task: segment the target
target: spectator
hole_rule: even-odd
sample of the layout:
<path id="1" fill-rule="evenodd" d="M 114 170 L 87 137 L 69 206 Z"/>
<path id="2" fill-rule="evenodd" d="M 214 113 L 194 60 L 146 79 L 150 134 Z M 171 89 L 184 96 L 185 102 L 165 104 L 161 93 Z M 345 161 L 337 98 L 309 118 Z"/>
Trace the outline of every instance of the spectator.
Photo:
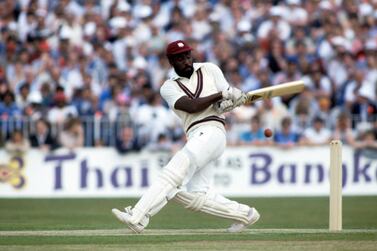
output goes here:
<path id="1" fill-rule="evenodd" d="M 306 121 L 304 120 L 310 121 L 314 116 L 314 114 L 318 112 L 318 105 L 317 101 L 314 97 L 312 92 L 306 87 L 305 87 L 303 91 L 298 95 L 292 97 L 289 106 L 289 110 L 290 114 L 296 118 L 296 119 L 300 121 L 300 115 L 305 115 L 303 116 L 308 118 L 301 119 L 302 120 Z M 305 121 L 304 124 L 301 124 L 305 127 L 303 129 L 309 124 Z"/>
<path id="2" fill-rule="evenodd" d="M 68 118 L 77 116 L 77 112 L 76 108 L 72 105 L 68 105 L 67 103 L 67 99 L 65 95 L 62 91 L 60 91 L 55 94 L 54 99 L 54 105 L 48 113 L 48 121 L 51 123 L 55 123 L 59 125 L 62 125 Z"/>
<path id="3" fill-rule="evenodd" d="M 123 87 L 121 83 L 120 79 L 117 75 L 113 75 L 109 77 L 109 81 L 108 86 L 101 94 L 99 98 L 100 106 L 100 107 L 103 112 L 103 113 L 107 114 L 114 108 L 117 96 L 123 94 Z"/>
<path id="4" fill-rule="evenodd" d="M 261 117 L 261 124 L 263 124 L 266 128 L 270 128 L 274 131 L 280 129 L 282 119 L 288 115 L 288 111 L 285 105 L 278 99 L 270 100 L 272 99 L 265 99 L 260 105 L 258 110 Z"/>
<path id="5" fill-rule="evenodd" d="M 0 97 L 0 115 L 8 117 L 19 116 L 21 115 L 21 112 L 15 101 L 15 96 L 13 92 L 9 90 L 6 90 Z"/>
<path id="6" fill-rule="evenodd" d="M 28 118 L 31 122 L 34 122 L 43 117 L 45 117 L 46 111 L 46 107 L 43 107 L 42 103 L 41 105 L 42 99 L 40 92 L 36 92 L 36 91 L 28 95 L 28 103 L 23 112 L 23 115 Z"/>
<path id="7" fill-rule="evenodd" d="M 116 142 L 116 147 L 117 151 L 121 154 L 125 154 L 131 152 L 136 152 L 141 150 L 141 146 L 133 128 L 129 126 L 125 126 L 121 131 L 119 136 L 117 137 Z"/>
<path id="8" fill-rule="evenodd" d="M 131 98 L 126 95 L 124 91 L 122 91 L 121 86 L 117 85 L 119 86 L 114 86 L 112 95 L 113 95 L 112 99 L 110 99 L 105 102 L 104 113 L 109 117 L 110 121 L 115 121 L 117 118 L 122 117 L 126 117 L 128 116 Z"/>
<path id="9" fill-rule="evenodd" d="M 297 26 L 303 26 L 307 25 L 308 19 L 308 14 L 306 10 L 302 7 L 302 1 L 300 0 L 286 0 L 288 7 L 286 11 L 286 17 L 290 24 Z"/>
<path id="10" fill-rule="evenodd" d="M 300 137 L 298 133 L 293 130 L 292 125 L 292 121 L 291 117 L 286 117 L 282 119 L 281 124 L 281 130 L 275 132 L 274 137 L 274 142 L 279 146 L 287 147 L 291 147 L 296 146 L 299 141 Z"/>
<path id="11" fill-rule="evenodd" d="M 370 41 L 365 45 L 365 49 L 366 63 L 367 70 L 363 84 L 359 91 L 359 94 L 366 98 L 371 102 L 372 102 L 376 103 L 377 97 L 377 59 L 376 55 L 377 43 L 374 43 Z M 374 47 L 375 47 L 374 50 L 370 48 Z"/>
<path id="12" fill-rule="evenodd" d="M 19 90 L 19 95 L 16 96 L 16 102 L 18 109 L 19 107 L 21 111 L 25 111 L 23 110 L 27 107 L 28 103 L 29 105 L 28 98 L 30 94 L 30 87 L 28 83 L 23 83 L 25 84 L 22 84 Z"/>
<path id="13" fill-rule="evenodd" d="M 274 75 L 280 72 L 284 69 L 286 68 L 285 53 L 285 49 L 281 40 L 277 39 L 271 39 L 269 43 L 268 53 L 267 54 L 268 64 L 269 68 Z"/>
<path id="14" fill-rule="evenodd" d="M 288 59 L 286 63 L 285 71 L 276 74 L 275 78 L 274 78 L 273 82 L 275 85 L 281 83 L 293 81 L 301 79 L 302 74 L 300 72 L 297 65 L 298 62 L 294 59 Z M 294 95 L 286 95 L 281 97 L 282 100 L 286 105 L 290 105 L 291 100 L 294 98 Z"/>
<path id="15" fill-rule="evenodd" d="M 41 150 L 46 151 L 55 150 L 58 146 L 56 139 L 51 135 L 50 127 L 48 123 L 48 122 L 43 119 L 40 119 L 35 122 L 35 132 L 31 134 L 29 138 L 31 145 L 31 147 L 40 149 Z"/>
<path id="16" fill-rule="evenodd" d="M 310 127 L 311 119 L 312 121 L 312 116 L 309 112 L 310 109 L 307 103 L 299 103 L 296 108 L 296 110 L 294 116 L 292 116 L 293 118 L 293 123 L 295 131 L 299 133 L 300 134 L 302 134 L 304 130 Z"/>
<path id="17" fill-rule="evenodd" d="M 59 142 L 62 147 L 72 150 L 76 148 L 83 147 L 84 143 L 84 137 L 83 128 L 81 122 L 78 118 L 68 118 L 64 125 L 63 131 L 60 132 L 59 137 Z"/>
<path id="18" fill-rule="evenodd" d="M 373 131 L 374 130 L 368 130 L 361 134 L 360 140 L 356 142 L 355 147 L 365 149 L 370 149 L 377 150 L 377 139 Z"/>
<path id="19" fill-rule="evenodd" d="M 10 86 L 12 90 L 16 90 L 17 86 L 24 80 L 25 80 L 26 69 L 25 68 L 26 65 L 21 62 L 21 56 L 28 57 L 28 55 L 26 51 L 21 51 L 19 55 L 18 59 L 14 60 L 14 62 L 8 64 L 6 68 L 7 79 L 8 79 Z"/>
<path id="20" fill-rule="evenodd" d="M 319 62 L 315 62 L 310 65 L 309 73 L 310 74 L 304 77 L 304 81 L 308 88 L 315 98 L 322 97 L 331 97 L 332 92 L 333 88 L 330 79 L 325 75 Z"/>
<path id="21" fill-rule="evenodd" d="M 47 82 L 42 84 L 40 90 L 39 90 L 42 101 L 40 102 L 45 109 L 50 109 L 51 105 L 52 107 L 54 103 L 54 94 L 53 90 L 52 90 L 50 85 Z"/>
<path id="22" fill-rule="evenodd" d="M 347 84 L 345 88 L 344 100 L 348 110 L 350 110 L 355 102 L 357 98 L 359 95 L 359 91 L 363 83 L 363 81 L 365 73 L 362 69 L 353 68 L 349 70 L 350 77 Z"/>
<path id="23" fill-rule="evenodd" d="M 337 91 L 336 95 L 336 99 L 337 105 L 343 105 L 345 101 L 345 94 L 348 83 L 352 81 L 350 74 L 353 71 L 355 62 L 354 61 L 353 55 L 346 51 L 342 51 L 337 52 L 337 57 L 332 60 L 327 67 L 327 73 L 330 79 L 335 85 L 335 90 Z"/>
<path id="24" fill-rule="evenodd" d="M 309 146 L 316 145 L 322 145 L 326 144 L 330 142 L 331 135 L 331 131 L 325 127 L 324 120 L 320 117 L 315 117 L 312 122 L 312 126 L 308 128 L 304 131 L 302 136 L 300 140 L 300 143 L 304 145 L 311 145 Z"/>
<path id="25" fill-rule="evenodd" d="M 323 96 L 325 97 L 318 97 L 317 101 L 318 105 L 318 110 L 315 114 L 315 116 L 320 117 L 324 120 L 325 126 L 326 128 L 331 129 L 335 127 L 337 114 L 340 112 L 336 109 L 331 109 L 332 104 L 330 99 L 331 98 Z"/>
<path id="26" fill-rule="evenodd" d="M 353 125 L 358 131 L 360 127 L 370 127 L 374 126 L 369 122 L 377 119 L 377 99 L 375 98 L 377 95 L 377 69 L 376 71 L 376 77 L 374 82 L 370 82 L 373 78 L 373 77 L 366 75 L 363 81 L 360 86 L 360 88 L 356 88 L 354 95 L 354 102 L 350 103 L 350 110 L 353 116 L 357 118 L 357 124 L 353 120 Z"/>
<path id="27" fill-rule="evenodd" d="M 241 134 L 239 139 L 241 145 L 261 145 L 265 144 L 265 138 L 263 130 L 261 127 L 261 124 L 260 119 L 258 115 L 256 115 L 251 119 L 250 124 L 250 128 L 249 130 L 242 133 Z"/>
<path id="28" fill-rule="evenodd" d="M 5 144 L 5 150 L 12 155 L 22 155 L 26 153 L 29 149 L 30 147 L 30 143 L 28 139 L 24 137 L 24 136 L 21 130 L 16 130 L 14 131 L 13 131 L 10 138 Z"/>
<path id="29" fill-rule="evenodd" d="M 272 37 L 274 37 L 278 38 L 283 41 L 286 41 L 289 37 L 291 32 L 291 28 L 288 22 L 285 21 L 283 17 L 284 13 L 284 10 L 279 6 L 275 6 L 270 8 L 270 19 L 268 19 L 261 24 L 257 32 L 257 35 L 259 39 L 268 39 Z"/>
<path id="30" fill-rule="evenodd" d="M 306 35 L 306 33 L 307 29 L 303 26 L 299 26 L 293 30 L 293 36 L 287 41 L 286 46 L 287 56 L 290 56 L 297 57 L 298 60 L 300 56 L 304 57 L 308 60 L 310 60 L 310 56 L 314 53 L 315 50 L 313 41 L 311 37 Z M 299 50 L 297 47 L 297 44 L 298 46 L 303 49 Z M 304 52 L 303 56 L 300 52 Z"/>
<path id="31" fill-rule="evenodd" d="M 75 89 L 75 91 L 73 97 L 72 102 L 75 107 L 77 111 L 79 116 L 91 116 L 95 114 L 96 107 L 94 105 L 94 97 L 92 92 L 90 88 L 86 87 L 85 88 L 79 89 Z"/>
<path id="32" fill-rule="evenodd" d="M 337 118 L 337 120 L 335 130 L 333 133 L 332 138 L 336 140 L 340 140 L 343 144 L 346 144 L 351 146 L 355 146 L 355 134 L 351 127 L 351 118 L 348 112 L 341 112 Z"/>

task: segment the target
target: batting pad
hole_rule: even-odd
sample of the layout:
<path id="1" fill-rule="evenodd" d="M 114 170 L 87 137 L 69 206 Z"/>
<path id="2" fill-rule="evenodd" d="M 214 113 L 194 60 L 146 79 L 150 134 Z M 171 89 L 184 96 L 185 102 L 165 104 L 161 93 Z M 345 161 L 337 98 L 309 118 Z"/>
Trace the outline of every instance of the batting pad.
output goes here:
<path id="1" fill-rule="evenodd" d="M 177 192 L 177 187 L 182 184 L 183 180 L 187 173 L 190 166 L 190 160 L 186 153 L 182 151 L 177 152 L 169 162 L 164 168 L 159 178 L 147 191 L 140 199 L 132 210 L 131 224 L 137 224 L 146 216 L 151 216 L 155 214 L 159 211 L 166 205 L 168 200 Z"/>
<path id="2" fill-rule="evenodd" d="M 188 209 L 194 211 L 198 211 L 223 218 L 229 219 L 241 222 L 245 224 L 249 223 L 248 215 L 250 208 L 249 206 L 228 199 L 221 195 L 211 192 L 204 193 L 202 192 L 193 192 L 179 191 L 174 198 L 175 201 L 183 205 Z"/>

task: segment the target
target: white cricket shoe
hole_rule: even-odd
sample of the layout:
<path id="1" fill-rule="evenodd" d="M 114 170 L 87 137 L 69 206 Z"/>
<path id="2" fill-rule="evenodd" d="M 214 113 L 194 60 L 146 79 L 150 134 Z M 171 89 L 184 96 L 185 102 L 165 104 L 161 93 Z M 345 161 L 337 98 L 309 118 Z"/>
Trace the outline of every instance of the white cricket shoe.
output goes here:
<path id="1" fill-rule="evenodd" d="M 227 230 L 228 232 L 235 233 L 240 232 L 249 226 L 255 223 L 259 220 L 260 216 L 260 215 L 256 209 L 251 207 L 248 216 L 248 218 L 249 220 L 247 224 L 240 222 L 236 222 L 231 225 Z"/>
<path id="2" fill-rule="evenodd" d="M 132 230 L 133 232 L 137 233 L 141 233 L 148 224 L 149 222 L 149 217 L 144 217 L 142 221 L 140 223 L 136 224 L 132 224 L 130 220 L 132 216 L 132 211 L 131 206 L 125 208 L 125 212 L 123 212 L 115 208 L 112 209 L 112 213 L 114 214 L 117 219 L 123 223 L 127 224 L 128 228 Z"/>

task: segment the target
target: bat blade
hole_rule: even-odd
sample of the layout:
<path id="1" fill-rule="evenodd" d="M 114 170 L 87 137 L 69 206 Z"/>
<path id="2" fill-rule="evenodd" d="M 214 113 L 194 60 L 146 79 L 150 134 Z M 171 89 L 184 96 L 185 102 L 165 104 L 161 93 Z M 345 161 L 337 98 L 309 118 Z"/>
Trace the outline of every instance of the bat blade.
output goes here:
<path id="1" fill-rule="evenodd" d="M 297 80 L 299 81 L 295 81 L 284 83 L 277 85 L 259 89 L 251 91 L 247 93 L 247 99 L 245 103 L 246 104 L 247 104 L 260 100 L 267 99 L 278 96 L 282 96 L 289 95 L 302 92 L 304 88 L 304 82 L 301 80 Z"/>

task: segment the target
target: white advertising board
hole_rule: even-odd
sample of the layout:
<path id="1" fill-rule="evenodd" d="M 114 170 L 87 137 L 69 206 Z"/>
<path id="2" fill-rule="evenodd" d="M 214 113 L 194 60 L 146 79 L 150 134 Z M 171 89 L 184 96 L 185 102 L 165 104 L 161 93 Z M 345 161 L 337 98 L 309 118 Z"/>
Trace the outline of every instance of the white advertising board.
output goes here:
<path id="1" fill-rule="evenodd" d="M 49 154 L 36 150 L 30 150 L 23 158 L 9 156 L 5 151 L 0 151 L 0 197 L 20 198 L 26 197 L 137 197 L 141 195 L 157 176 L 161 169 L 170 158 L 169 154 L 144 152 L 124 155 L 119 155 L 113 148 L 82 148 L 72 152 L 62 149 Z M 269 196 L 329 196 L 329 159 L 330 155 L 329 146 L 322 147 L 298 147 L 287 149 L 268 147 L 228 147 L 224 154 L 214 165 L 213 180 L 214 189 L 226 196 L 264 197 Z M 342 150 L 343 158 L 343 195 L 377 195 L 377 159 L 364 154 L 344 145 Z"/>

